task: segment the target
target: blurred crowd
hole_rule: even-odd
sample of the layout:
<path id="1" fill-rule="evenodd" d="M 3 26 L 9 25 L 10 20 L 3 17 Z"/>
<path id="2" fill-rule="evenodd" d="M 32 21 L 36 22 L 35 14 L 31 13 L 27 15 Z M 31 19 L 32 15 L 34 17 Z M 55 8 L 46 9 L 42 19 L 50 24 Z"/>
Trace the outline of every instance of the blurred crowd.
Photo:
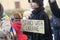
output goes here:
<path id="1" fill-rule="evenodd" d="M 60 40 L 60 11 L 57 5 L 56 0 L 49 0 L 49 4 L 52 12 L 52 18 L 50 19 L 49 18 L 45 11 L 44 11 L 44 7 L 43 7 L 44 5 L 43 5 L 43 2 L 44 0 L 28 0 L 29 3 L 30 3 L 32 9 L 31 9 L 31 11 L 25 11 L 23 15 L 20 13 L 19 12 L 13 12 L 13 15 L 10 18 L 4 11 L 4 9 L 1 3 L 0 3 L 0 40 L 53 40 L 53 37 L 52 34 L 54 34 L 54 40 Z M 22 22 L 21 21 L 23 18 L 25 20 L 29 19 L 29 20 L 44 20 L 44 28 L 45 28 L 45 34 L 40 34 L 41 33 L 25 32 L 22 30 Z M 53 29 L 50 28 L 53 27 Z M 32 10 L 33 9 L 33 10 Z"/>

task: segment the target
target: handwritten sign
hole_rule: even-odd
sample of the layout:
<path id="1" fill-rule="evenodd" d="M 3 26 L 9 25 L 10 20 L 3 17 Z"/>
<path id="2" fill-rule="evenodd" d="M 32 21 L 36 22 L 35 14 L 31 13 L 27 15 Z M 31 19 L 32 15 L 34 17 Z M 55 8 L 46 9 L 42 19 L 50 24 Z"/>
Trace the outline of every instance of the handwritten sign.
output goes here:
<path id="1" fill-rule="evenodd" d="M 45 33 L 44 24 L 44 20 L 21 20 L 22 24 L 22 27 L 23 31 L 31 32 L 36 33 L 40 33 L 44 34 Z"/>

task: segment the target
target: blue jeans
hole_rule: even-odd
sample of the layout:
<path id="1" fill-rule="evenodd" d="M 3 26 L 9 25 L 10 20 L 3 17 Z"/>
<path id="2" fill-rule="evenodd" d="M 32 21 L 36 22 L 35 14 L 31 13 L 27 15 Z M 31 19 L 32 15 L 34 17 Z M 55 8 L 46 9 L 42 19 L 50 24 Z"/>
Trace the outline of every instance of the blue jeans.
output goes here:
<path id="1" fill-rule="evenodd" d="M 54 40 L 60 40 L 60 29 L 53 28 Z"/>

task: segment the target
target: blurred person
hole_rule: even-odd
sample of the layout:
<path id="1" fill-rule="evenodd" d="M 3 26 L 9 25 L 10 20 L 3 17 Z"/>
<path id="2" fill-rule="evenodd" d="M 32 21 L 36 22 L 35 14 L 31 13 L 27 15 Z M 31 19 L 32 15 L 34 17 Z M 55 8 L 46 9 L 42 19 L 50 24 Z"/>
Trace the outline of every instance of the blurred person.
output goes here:
<path id="1" fill-rule="evenodd" d="M 24 34 L 21 28 L 22 28 L 22 22 L 21 24 L 22 15 L 18 13 L 14 13 L 13 17 L 14 15 L 14 19 L 12 23 L 12 27 L 15 29 L 16 33 L 17 37 L 16 35 L 17 39 L 18 40 L 28 40 L 28 39 L 27 35 Z"/>
<path id="2" fill-rule="evenodd" d="M 1 20 L 3 13 L 4 9 L 3 11 L 3 7 L 1 3 L 0 4 L 0 20 Z"/>
<path id="3" fill-rule="evenodd" d="M 1 25 L 1 20 L 3 13 L 3 8 L 0 2 L 0 27 Z M 2 37 L 5 38 L 3 40 L 5 40 L 6 35 L 3 33 L 5 32 L 0 31 L 1 33 L 0 32 L 0 37 Z M 0 39 L 1 40 L 3 39 L 0 38 Z M 3 36 L 3 35 L 4 35 L 4 36 Z"/>
<path id="4" fill-rule="evenodd" d="M 53 29 L 54 36 L 54 40 L 60 40 L 60 10 L 58 6 L 56 1 L 58 0 L 49 0 L 49 4 L 52 12 L 52 22 L 51 22 Z"/>
<path id="5" fill-rule="evenodd" d="M 31 20 L 44 20 L 45 25 L 44 23 L 45 30 L 45 34 L 34 33 L 30 32 L 26 32 L 26 33 L 29 37 L 29 40 L 52 40 L 52 35 L 51 30 L 49 17 L 47 15 L 44 10 L 43 4 L 43 0 L 28 0 L 32 8 L 33 9 L 34 9 L 32 12 L 31 16 L 28 18 Z"/>
<path id="6" fill-rule="evenodd" d="M 11 26 L 10 24 L 10 20 L 6 19 L 6 17 L 3 18 L 4 9 L 3 8 L 2 4 L 0 2 L 0 40 L 9 40 L 7 39 L 11 40 L 10 39 L 8 34 Z M 4 20 L 3 21 L 3 19 L 4 19 Z"/>
<path id="7" fill-rule="evenodd" d="M 11 36 L 11 40 L 16 40 L 16 34 L 15 30 L 11 25 L 10 32 Z M 11 18 L 11 22 L 15 21 L 14 20 L 14 16 L 9 17 Z"/>

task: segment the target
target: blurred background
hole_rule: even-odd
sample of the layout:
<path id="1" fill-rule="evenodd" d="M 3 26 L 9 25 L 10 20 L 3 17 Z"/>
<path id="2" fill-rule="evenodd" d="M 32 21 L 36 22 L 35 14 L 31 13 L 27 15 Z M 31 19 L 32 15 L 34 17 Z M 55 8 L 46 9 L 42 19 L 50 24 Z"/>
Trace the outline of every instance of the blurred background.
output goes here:
<path id="1" fill-rule="evenodd" d="M 3 6 L 4 8 L 4 12 L 10 16 L 12 15 L 14 11 L 17 11 L 23 14 L 25 12 L 23 11 L 30 10 L 31 9 L 30 4 L 29 6 L 28 0 L 0 0 L 0 2 Z M 50 8 L 48 2 L 48 0 L 44 0 L 44 4 L 45 10 L 50 17 L 51 15 L 51 13 Z M 60 4 L 59 0 L 57 0 L 58 5 L 60 8 Z"/>
<path id="2" fill-rule="evenodd" d="M 4 10 L 4 14 L 5 12 L 10 18 L 14 12 L 20 12 L 23 16 L 23 13 L 25 17 L 29 16 L 30 12 L 29 12 L 31 8 L 29 2 L 28 4 L 28 0 L 0 0 L 0 2 L 3 6 Z M 48 0 L 44 0 L 43 4 L 44 2 L 44 7 L 47 14 L 48 14 L 49 18 L 51 18 L 51 13 L 52 13 L 49 6 Z M 60 0 L 56 0 L 59 7 L 60 9 Z M 25 13 L 25 11 L 26 11 L 26 12 Z"/>

